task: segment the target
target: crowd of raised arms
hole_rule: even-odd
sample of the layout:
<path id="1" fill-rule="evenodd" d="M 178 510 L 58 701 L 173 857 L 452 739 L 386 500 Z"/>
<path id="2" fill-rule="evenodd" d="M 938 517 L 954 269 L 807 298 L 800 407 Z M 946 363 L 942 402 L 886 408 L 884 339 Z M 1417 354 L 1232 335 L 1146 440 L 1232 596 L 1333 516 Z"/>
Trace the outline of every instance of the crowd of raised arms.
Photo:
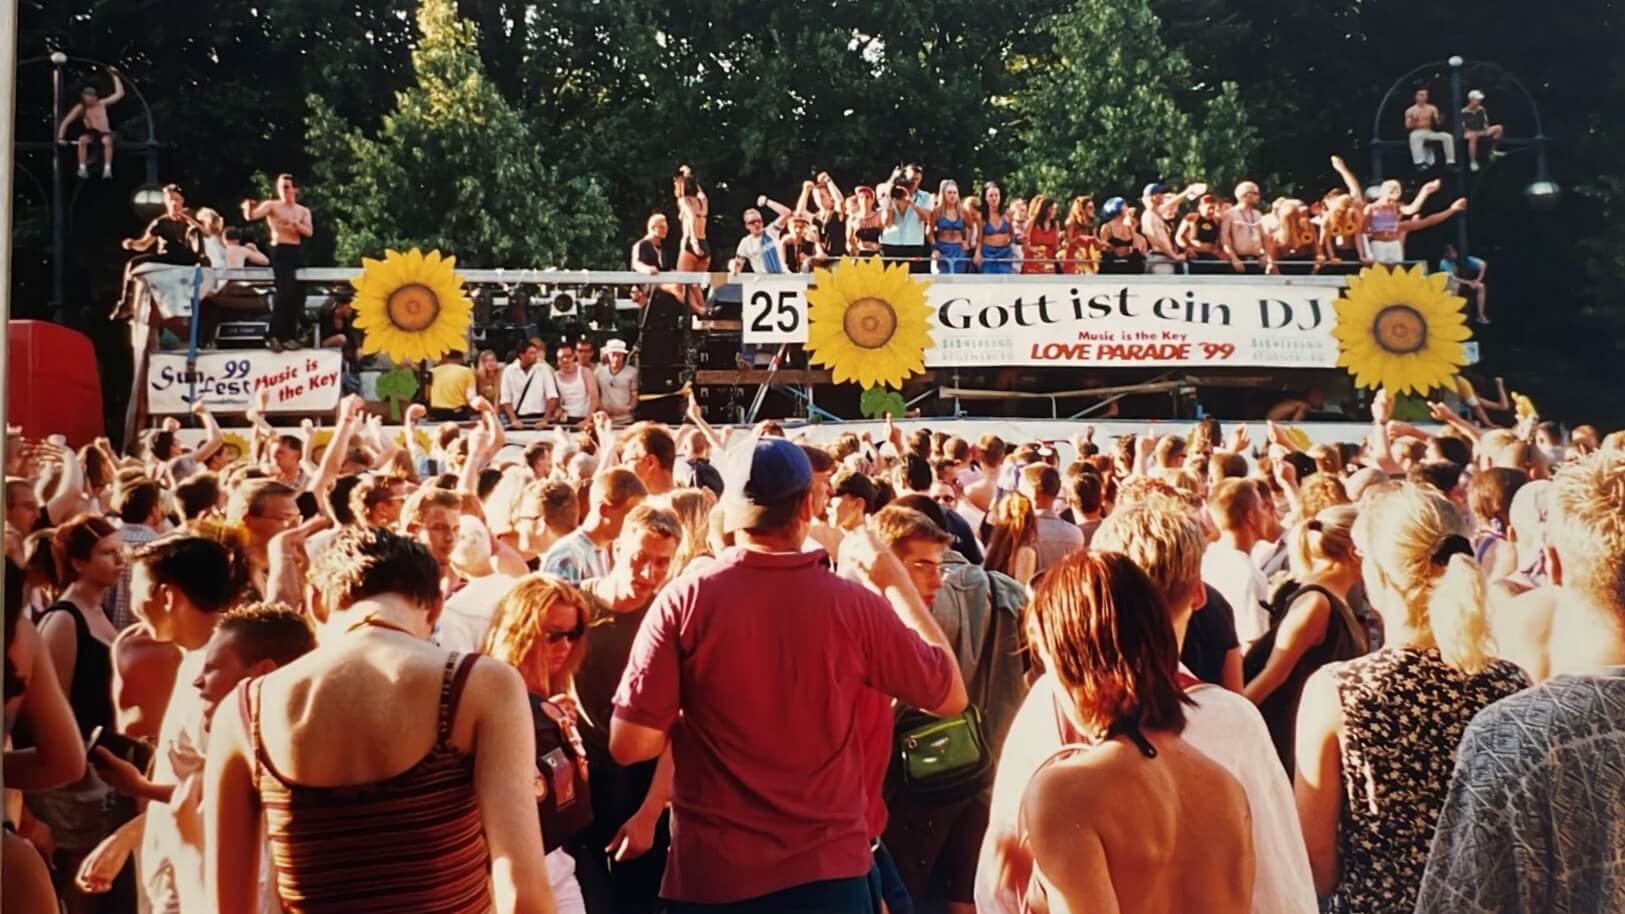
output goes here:
<path id="1" fill-rule="evenodd" d="M 1259 185 L 1243 180 L 1229 197 L 1209 192 L 1206 183 L 1192 183 L 1181 190 L 1156 182 L 1145 185 L 1138 200 L 1108 199 L 1040 193 L 1027 199 L 1012 199 L 994 181 L 965 191 L 951 178 L 929 184 L 920 165 L 901 166 L 879 185 L 859 185 L 848 195 L 827 172 L 803 183 L 793 206 L 764 195 L 742 215 L 744 234 L 728 267 L 735 272 L 805 272 L 847 256 L 878 256 L 908 264 L 914 272 L 1002 274 L 1267 273 L 1357 272 L 1362 265 L 1403 263 L 1405 235 L 1445 221 L 1466 208 L 1464 198 L 1429 216 L 1420 215 L 1428 197 L 1440 189 L 1439 179 L 1423 183 L 1408 202 L 1400 180 L 1382 182 L 1378 196 L 1367 202 L 1354 173 L 1335 155 L 1336 186 L 1313 201 L 1279 195 L 1263 211 Z M 706 235 L 710 201 L 691 170 L 684 166 L 673 181 L 682 235 L 676 269 L 702 271 L 712 264 L 713 251 Z M 650 238 L 663 241 L 669 229 L 664 214 L 649 217 Z"/>
<path id="2" fill-rule="evenodd" d="M 171 426 L 146 432 L 128 453 L 12 434 L 5 440 L 7 819 L 3 889 L 6 914 L 66 911 L 294 912 L 1028 912 L 1620 912 L 1625 889 L 1625 435 L 1525 418 L 1508 430 L 1448 421 L 1436 435 L 1395 420 L 1380 394 L 1361 440 L 1300 449 L 1273 427 L 1266 442 L 1207 419 L 1183 433 L 1099 441 L 1084 424 L 1070 441 L 970 440 L 915 425 L 796 441 L 774 423 L 732 432 L 708 426 L 693 402 L 681 426 L 593 417 L 586 429 L 515 446 L 486 398 L 474 398 L 475 421 L 394 440 L 348 396 L 323 451 L 262 427 L 239 454 L 216 431 L 189 449 Z"/>

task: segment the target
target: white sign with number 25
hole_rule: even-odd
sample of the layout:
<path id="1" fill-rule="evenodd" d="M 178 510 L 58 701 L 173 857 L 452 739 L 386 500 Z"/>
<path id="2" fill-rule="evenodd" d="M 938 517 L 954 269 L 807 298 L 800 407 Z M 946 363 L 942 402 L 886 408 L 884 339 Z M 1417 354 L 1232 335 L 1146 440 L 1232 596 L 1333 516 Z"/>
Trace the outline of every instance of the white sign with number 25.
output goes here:
<path id="1" fill-rule="evenodd" d="M 807 311 L 806 292 L 808 284 L 806 276 L 758 277 L 741 277 L 743 328 L 743 341 L 748 344 L 777 343 L 804 343 L 807 339 Z"/>

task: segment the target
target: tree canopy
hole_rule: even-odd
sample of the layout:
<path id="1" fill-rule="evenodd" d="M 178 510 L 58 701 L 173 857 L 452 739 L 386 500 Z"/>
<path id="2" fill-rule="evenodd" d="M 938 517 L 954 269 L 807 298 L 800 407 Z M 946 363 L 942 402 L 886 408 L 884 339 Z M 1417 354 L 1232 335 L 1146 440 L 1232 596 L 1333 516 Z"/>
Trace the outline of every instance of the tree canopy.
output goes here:
<path id="1" fill-rule="evenodd" d="M 1556 415 L 1625 421 L 1617 396 L 1625 323 L 1617 303 L 1625 273 L 1625 70 L 1620 9 L 1608 0 L 1583 0 L 1534 8 L 1517 0 L 1336 0 L 1070 0 L 1063 6 L 1031 0 L 912 0 L 670 3 L 651 0 L 456 0 L 376 0 L 258 0 L 252 5 L 170 0 L 157 15 L 144 0 L 22 0 L 19 56 L 42 59 L 52 49 L 117 65 L 150 102 L 160 143 L 160 180 L 182 182 L 192 203 L 232 213 L 240 196 L 263 193 L 260 175 L 291 170 L 304 181 L 318 218 L 311 261 L 341 262 L 395 243 L 436 244 L 470 263 L 510 266 L 579 265 L 618 269 L 650 210 L 671 210 L 669 177 L 678 163 L 692 163 L 712 198 L 714 244 L 725 250 L 739 230 L 738 213 L 761 193 L 788 199 L 816 170 L 829 170 L 843 186 L 880 180 L 900 161 L 922 162 L 929 179 L 1000 180 L 1010 196 L 1126 193 L 1153 179 L 1204 180 L 1221 190 L 1242 174 L 1261 182 L 1265 200 L 1287 194 L 1314 199 L 1335 183 L 1326 158 L 1339 153 L 1370 179 L 1372 119 L 1387 88 L 1413 68 L 1457 54 L 1511 137 L 1532 137 L 1535 113 L 1510 78 L 1522 79 L 1540 110 L 1554 177 L 1566 190 L 1554 212 L 1532 210 L 1520 193 L 1533 176 L 1532 154 L 1521 149 L 1471 178 L 1471 252 L 1490 261 L 1491 326 L 1480 331 L 1486 376 L 1503 375 Z M 140 228 L 128 200 L 144 171 L 133 153 L 123 153 L 113 182 L 71 187 L 71 278 L 82 315 L 105 315 L 120 273 L 117 240 Z M 25 317 L 48 302 L 48 153 L 34 148 L 19 154 L 15 313 Z M 50 65 L 35 61 L 18 73 L 19 140 L 43 141 L 51 129 Z M 1447 70 L 1422 68 L 1398 93 L 1427 83 L 1449 117 Z M 121 138 L 144 137 L 140 107 L 126 100 L 112 114 Z M 1416 235 L 1411 253 L 1434 257 L 1450 231 Z M 1600 384 L 1573 385 L 1573 365 L 1594 369 Z M 1388 176 L 1408 171 L 1402 149 L 1383 161 Z M 1385 136 L 1400 136 L 1399 107 L 1384 111 Z M 70 83 L 106 76 L 73 64 Z"/>
<path id="2" fill-rule="evenodd" d="M 417 17 L 422 39 L 412 54 L 417 83 L 397 93 L 394 110 L 385 115 L 375 137 L 350 125 L 318 94 L 308 98 L 307 135 L 318 208 L 324 210 L 334 236 L 335 257 L 345 263 L 386 250 L 417 247 L 455 253 L 464 265 L 489 267 L 540 264 L 579 268 L 604 264 L 611 257 L 612 213 L 598 180 L 587 175 L 565 180 L 557 166 L 548 164 L 545 146 L 487 77 L 478 51 L 476 26 L 460 16 L 451 0 L 422 0 Z"/>

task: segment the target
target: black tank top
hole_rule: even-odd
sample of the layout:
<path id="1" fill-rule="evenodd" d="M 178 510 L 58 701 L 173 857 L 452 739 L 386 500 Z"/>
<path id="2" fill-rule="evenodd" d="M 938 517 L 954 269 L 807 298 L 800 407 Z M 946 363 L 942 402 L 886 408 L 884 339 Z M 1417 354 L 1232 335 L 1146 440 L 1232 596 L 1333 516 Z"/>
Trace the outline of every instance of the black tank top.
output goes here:
<path id="1" fill-rule="evenodd" d="M 87 737 L 98 726 L 112 728 L 114 720 L 112 697 L 112 667 L 110 647 L 93 636 L 79 607 L 70 601 L 62 600 L 48 606 L 39 616 L 39 624 L 54 612 L 67 612 L 74 621 L 76 640 L 73 680 L 68 686 L 68 697 L 82 737 Z"/>
<path id="2" fill-rule="evenodd" d="M 1198 217 L 1193 232 L 1195 238 L 1199 243 L 1217 245 L 1219 237 L 1219 224 L 1217 220 Z"/>
<path id="3" fill-rule="evenodd" d="M 1259 704 L 1260 713 L 1264 718 L 1279 757 L 1290 778 L 1295 771 L 1295 726 L 1298 708 L 1304 686 L 1311 675 L 1325 664 L 1352 659 L 1365 653 L 1367 649 L 1362 625 L 1346 602 L 1322 586 L 1308 585 L 1293 590 L 1289 596 L 1272 601 L 1272 612 L 1279 611 L 1279 617 L 1272 618 L 1270 628 L 1244 657 L 1244 674 L 1249 681 L 1261 671 L 1269 653 L 1273 648 L 1281 620 L 1297 601 L 1312 593 L 1318 593 L 1329 602 L 1330 608 L 1324 635 L 1320 641 L 1305 651 L 1286 679 Z"/>

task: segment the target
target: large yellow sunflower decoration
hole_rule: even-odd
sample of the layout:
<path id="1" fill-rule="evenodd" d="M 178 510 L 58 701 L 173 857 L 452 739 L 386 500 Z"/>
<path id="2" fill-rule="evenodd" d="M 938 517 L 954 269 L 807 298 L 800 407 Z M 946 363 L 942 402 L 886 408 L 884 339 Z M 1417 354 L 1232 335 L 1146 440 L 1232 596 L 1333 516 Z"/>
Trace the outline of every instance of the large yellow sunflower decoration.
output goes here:
<path id="1" fill-rule="evenodd" d="M 462 292 L 463 279 L 454 272 L 455 257 L 443 257 L 438 250 L 424 254 L 415 248 L 407 252 L 387 251 L 384 260 L 363 258 L 363 273 L 350 281 L 357 291 L 355 301 L 356 327 L 365 333 L 361 354 L 381 352 L 398 363 L 438 359 L 448 351 L 465 349 L 472 304 Z"/>
<path id="2" fill-rule="evenodd" d="M 924 297 L 928 282 L 913 279 L 906 264 L 885 265 L 878 257 L 862 260 L 844 258 L 834 269 L 817 269 L 807 295 L 809 305 L 807 350 L 811 364 L 828 366 L 836 383 L 854 381 L 866 388 L 900 386 L 905 379 L 924 370 L 924 353 L 931 344 L 929 329 L 930 309 Z"/>
<path id="3" fill-rule="evenodd" d="M 1395 394 L 1413 392 L 1422 395 L 1435 388 L 1451 386 L 1458 367 L 1467 363 L 1462 343 L 1471 337 L 1462 308 L 1465 300 L 1447 291 L 1447 274 L 1424 274 L 1420 266 L 1411 268 L 1367 267 L 1349 281 L 1348 288 L 1336 302 L 1337 323 L 1332 332 L 1340 344 L 1339 366 L 1348 368 L 1359 387 L 1384 388 Z"/>

